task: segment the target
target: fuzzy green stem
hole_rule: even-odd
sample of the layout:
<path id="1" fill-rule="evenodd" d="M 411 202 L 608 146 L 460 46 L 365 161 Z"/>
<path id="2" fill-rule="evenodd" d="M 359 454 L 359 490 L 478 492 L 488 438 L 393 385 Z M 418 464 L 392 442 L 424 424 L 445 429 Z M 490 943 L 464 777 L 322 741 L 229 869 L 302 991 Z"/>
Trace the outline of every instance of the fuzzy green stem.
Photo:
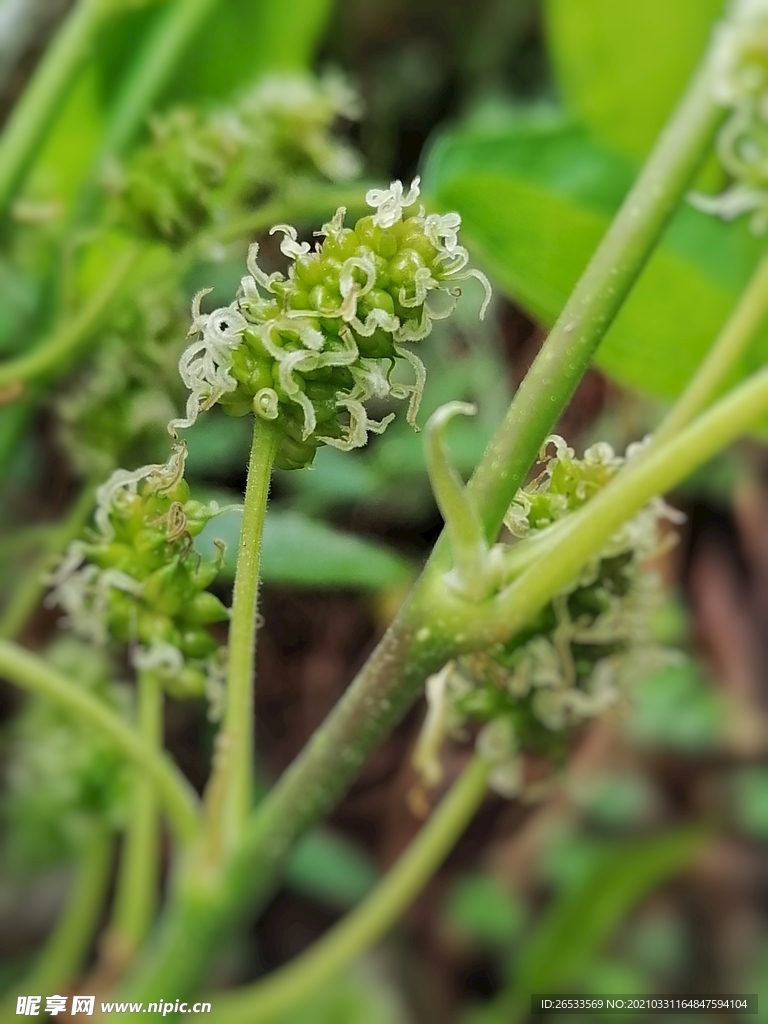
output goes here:
<path id="1" fill-rule="evenodd" d="M 14 990 L 13 995 L 28 993 L 52 993 L 62 990 L 75 978 L 81 969 L 100 919 L 109 883 L 113 849 L 112 835 L 105 831 L 98 831 L 82 855 L 63 911 L 48 938 L 32 970 Z"/>
<path id="2" fill-rule="evenodd" d="M 152 748 L 133 728 L 106 705 L 30 652 L 12 642 L 0 639 L 0 676 L 27 690 L 52 700 L 79 722 L 94 728 L 110 739 L 118 750 L 152 779 L 177 838 L 183 843 L 195 837 L 200 821 L 199 802 L 190 784 L 167 756 Z"/>
<path id="3" fill-rule="evenodd" d="M 127 74 L 114 103 L 103 142 L 99 162 L 101 166 L 109 157 L 119 156 L 133 140 L 142 126 L 142 122 L 163 90 L 183 54 L 219 0 L 178 0 L 159 15 L 158 20 Z"/>
<path id="4" fill-rule="evenodd" d="M 768 314 L 768 256 L 764 256 L 758 264 L 744 292 L 715 342 L 681 396 L 654 435 L 653 446 L 660 444 L 676 434 L 710 403 L 738 364 L 745 351 Z"/>
<path id="5" fill-rule="evenodd" d="M 396 864 L 363 902 L 304 953 L 267 978 L 233 994 L 213 1000 L 213 1021 L 223 1024 L 262 1024 L 282 1016 L 305 1003 L 340 971 L 385 935 L 426 884 L 443 861 L 479 807 L 485 795 L 489 766 L 482 758 L 474 757 Z"/>
<path id="6" fill-rule="evenodd" d="M 11 113 L 0 140 L 0 215 L 4 214 L 18 191 L 47 131 L 91 49 L 95 35 L 101 23 L 105 6 L 103 0 L 79 0 L 71 11 L 38 65 L 33 77 Z"/>
<path id="7" fill-rule="evenodd" d="M 239 836 L 253 803 L 253 762 L 254 684 L 257 606 L 262 536 L 272 469 L 279 440 L 279 429 L 270 422 L 254 416 L 254 430 L 249 463 L 236 568 L 230 629 L 226 706 L 222 727 L 218 736 L 214 766 L 205 796 L 208 831 L 209 858 L 215 861 Z"/>
<path id="8" fill-rule="evenodd" d="M 76 355 L 93 336 L 104 317 L 123 288 L 136 265 L 142 252 L 141 246 L 130 244 L 117 260 L 111 272 L 77 315 L 28 353 L 0 365 L 0 391 L 20 394 L 24 387 L 35 381 L 64 371 Z"/>
<path id="9" fill-rule="evenodd" d="M 86 484 L 65 520 L 49 530 L 44 539 L 42 552 L 33 564 L 25 572 L 23 579 L 7 603 L 0 618 L 0 637 L 11 639 L 19 633 L 38 604 L 45 589 L 44 577 L 70 542 L 80 535 L 93 510 L 96 484 Z"/>
<path id="10" fill-rule="evenodd" d="M 493 540 L 512 499 L 535 460 L 542 441 L 551 432 L 602 341 L 706 155 L 724 113 L 713 98 L 708 54 L 658 139 L 646 163 L 585 270 L 513 400 L 505 418 L 469 485 L 482 512 L 487 538 Z"/>
<path id="11" fill-rule="evenodd" d="M 135 778 L 131 806 L 131 812 L 125 836 L 117 883 L 114 912 L 111 924 L 111 937 L 121 948 L 122 955 L 129 959 L 146 938 L 156 913 L 159 888 L 159 865 L 160 843 L 158 805 L 154 782 L 144 772 Z M 139 733 L 153 750 L 160 751 L 163 745 L 163 692 L 155 673 L 142 670 L 137 678 L 137 725 Z"/>
<path id="12" fill-rule="evenodd" d="M 768 411 L 768 369 L 764 369 L 733 390 L 668 442 L 630 464 L 580 510 L 572 515 L 548 548 L 535 563 L 476 616 L 474 640 L 484 646 L 506 640 L 515 633 L 561 589 L 569 583 L 590 558 L 603 548 L 607 539 L 625 522 L 637 513 L 655 496 L 668 490 L 746 431 Z"/>

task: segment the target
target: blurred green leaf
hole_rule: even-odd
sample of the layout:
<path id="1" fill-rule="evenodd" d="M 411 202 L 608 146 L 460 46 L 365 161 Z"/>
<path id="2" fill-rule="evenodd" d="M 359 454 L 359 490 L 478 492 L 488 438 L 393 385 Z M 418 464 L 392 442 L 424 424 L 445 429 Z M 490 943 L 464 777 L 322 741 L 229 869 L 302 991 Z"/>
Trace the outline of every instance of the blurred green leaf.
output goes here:
<path id="1" fill-rule="evenodd" d="M 78 194 L 82 182 L 90 170 L 99 147 L 104 126 L 103 104 L 99 93 L 97 70 L 93 64 L 89 64 L 80 74 L 55 121 L 37 158 L 22 195 L 23 200 L 34 202 L 61 201 L 67 208 Z"/>
<path id="2" fill-rule="evenodd" d="M 545 0 L 548 49 L 560 91 L 570 110 L 599 139 L 618 151 L 639 160 L 646 154 L 666 120 L 706 46 L 713 23 L 725 6 L 724 0 L 645 0 L 641 3 L 623 3 L 612 0 Z"/>
<path id="3" fill-rule="evenodd" d="M 247 463 L 252 436 L 253 423 L 251 417 L 229 417 L 217 409 L 213 409 L 209 415 L 199 418 L 187 433 L 188 453 L 186 465 L 186 471 L 190 479 L 201 478 L 212 480 L 231 479 L 233 474 L 239 474 Z"/>
<path id="4" fill-rule="evenodd" d="M 599 772 L 570 786 L 570 792 L 576 804 L 596 823 L 615 828 L 629 827 L 650 822 L 658 806 L 658 795 L 651 781 L 643 775 L 626 771 Z"/>
<path id="5" fill-rule="evenodd" d="M 685 920 L 678 907 L 661 904 L 656 906 L 633 922 L 626 935 L 623 945 L 629 957 L 644 971 L 657 978 L 670 978 L 684 971 L 692 955 L 691 943 Z M 614 989 L 613 991 L 633 991 L 630 989 Z M 605 989 L 595 989 L 595 991 L 610 991 Z"/>
<path id="6" fill-rule="evenodd" d="M 325 829 L 317 829 L 307 834 L 301 841 L 292 855 L 287 867 L 287 881 L 292 890 L 320 900 L 334 909 L 346 909 L 353 906 L 366 896 L 376 883 L 378 874 L 368 857 L 341 837 Z"/>
<path id="7" fill-rule="evenodd" d="M 580 971 L 593 957 L 621 921 L 643 897 L 664 881 L 679 872 L 702 845 L 708 833 L 700 828 L 687 828 L 649 839 L 620 845 L 607 851 L 599 858 L 581 884 L 567 890 L 553 901 L 527 942 L 516 966 L 515 989 L 524 996 L 533 993 L 555 991 L 578 981 Z"/>
<path id="8" fill-rule="evenodd" d="M 491 1005 L 473 1012 L 469 1018 L 473 1024 L 505 1024 L 521 1015 L 527 1016 L 530 994 L 564 991 L 569 987 L 581 988 L 602 947 L 627 914 L 656 887 L 679 872 L 701 847 L 709 833 L 701 827 L 689 827 L 648 839 L 626 843 L 606 845 L 577 884 L 568 885 L 553 899 L 524 943 L 513 969 L 512 983 Z"/>
<path id="9" fill-rule="evenodd" d="M 29 343 L 28 332 L 23 329 L 34 311 L 39 300 L 41 289 L 40 283 L 23 273 L 9 261 L 0 259 L 0 351 L 4 357 Z"/>
<path id="10" fill-rule="evenodd" d="M 633 740 L 647 745 L 665 747 L 691 752 L 713 749 L 722 737 L 725 718 L 725 709 L 721 695 L 710 687 L 694 662 L 688 661 L 682 664 L 669 666 L 655 673 L 637 688 L 634 699 L 634 709 L 626 726 Z"/>
<path id="11" fill-rule="evenodd" d="M 742 769 L 736 773 L 734 780 L 734 813 L 737 821 L 744 830 L 756 837 L 764 840 L 768 838 L 768 768 L 756 766 Z"/>
<path id="12" fill-rule="evenodd" d="M 554 322 L 632 181 L 634 168 L 622 158 L 600 148 L 579 128 L 552 111 L 539 109 L 482 120 L 443 136 L 432 149 L 425 168 L 425 184 L 434 203 L 461 213 L 467 238 L 501 287 L 546 325 Z M 686 206 L 680 209 L 597 353 L 597 364 L 619 381 L 666 399 L 677 395 L 688 380 L 732 308 L 759 255 L 761 245 L 741 222 L 726 224 Z M 768 331 L 763 330 L 742 363 L 742 373 L 762 363 L 768 355 Z"/>
<path id="13" fill-rule="evenodd" d="M 509 944 L 520 933 L 524 918 L 524 911 L 519 901 L 490 874 L 472 874 L 461 877 L 448 893 L 444 910 L 448 923 L 472 940 L 492 946 Z"/>
<path id="14" fill-rule="evenodd" d="M 585 968 L 579 979 L 579 989 L 584 992 L 595 993 L 625 993 L 644 994 L 652 991 L 648 978 L 633 965 L 614 959 L 599 957 L 596 961 Z M 623 1020 L 636 1020 L 636 1014 L 628 1013 L 626 1014 L 611 1014 L 612 1024 L 618 1024 Z"/>
<path id="15" fill-rule="evenodd" d="M 538 866 L 539 872 L 543 880 L 559 891 L 564 891 L 583 886 L 605 854 L 605 841 L 593 835 L 576 830 L 569 825 L 557 829 L 549 838 Z"/>
<path id="16" fill-rule="evenodd" d="M 377 543 L 334 528 L 320 521 L 313 520 L 295 511 L 271 509 L 267 514 L 264 528 L 261 570 L 265 582 L 310 586 L 335 586 L 377 589 L 401 585 L 411 578 L 414 569 L 407 560 Z M 241 518 L 241 512 L 232 511 L 223 514 L 210 522 L 197 540 L 198 549 L 206 557 L 214 557 L 216 540 L 223 540 L 227 550 L 222 573 L 231 579 L 234 575 Z"/>
<path id="17" fill-rule="evenodd" d="M 209 97 L 224 97 L 249 84 L 261 75 L 270 72 L 302 72 L 310 68 L 333 6 L 333 0 L 261 0 L 257 4 L 250 0 L 225 0 L 220 2 L 180 66 L 168 99 L 172 101 L 186 101 Z"/>

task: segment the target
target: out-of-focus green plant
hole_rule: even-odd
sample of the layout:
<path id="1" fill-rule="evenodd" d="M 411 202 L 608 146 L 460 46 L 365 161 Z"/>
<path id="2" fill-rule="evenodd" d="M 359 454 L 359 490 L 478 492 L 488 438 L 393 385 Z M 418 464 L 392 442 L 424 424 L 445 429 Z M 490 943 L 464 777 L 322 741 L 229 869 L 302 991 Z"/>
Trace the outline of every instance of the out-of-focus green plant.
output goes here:
<path id="1" fill-rule="evenodd" d="M 357 114 L 346 90 L 333 80 L 279 77 L 261 81 L 216 111 L 189 106 L 155 120 L 148 143 L 131 152 L 128 144 L 171 80 L 180 54 L 214 8 L 201 2 L 143 13 L 144 47 L 115 94 L 112 116 L 94 115 L 90 157 L 74 170 L 58 207 L 41 203 L 40 174 L 56 149 L 46 130 L 71 84 L 71 104 L 93 102 L 93 67 L 76 80 L 96 35 L 126 16 L 123 5 L 80 0 L 63 26 L 0 139 L 0 207 L 8 212 L 9 251 L 31 298 L 10 317 L 9 338 L 36 320 L 37 345 L 19 349 L 0 369 L 7 447 L 50 384 L 60 435 L 95 493 L 95 514 L 87 501 L 44 549 L 45 568 L 67 547 L 53 573 L 54 595 L 74 629 L 97 646 L 127 657 L 137 679 L 133 722 L 101 675 L 92 689 L 10 640 L 0 640 L 0 673 L 37 695 L 18 729 L 46 729 L 47 700 L 75 721 L 60 741 L 77 782 L 70 801 L 103 829 L 123 828 L 115 894 L 102 955 L 116 992 L 144 1005 L 199 990 L 220 943 L 257 909 L 300 838 L 339 798 L 374 745 L 395 725 L 427 680 L 430 707 L 416 758 L 429 785 L 440 780 L 442 739 L 475 741 L 476 752 L 394 868 L 317 944 L 269 978 L 216 999 L 215 1018 L 253 1023 L 328 1005 L 329 1020 L 366 1012 L 367 992 L 334 978 L 391 926 L 435 871 L 492 786 L 511 797 L 524 785 L 521 750 L 564 757 L 576 727 L 616 700 L 620 672 L 649 640 L 646 557 L 659 549 L 659 518 L 674 518 L 658 497 L 760 420 L 768 409 L 768 371 L 745 376 L 768 304 L 762 245 L 743 224 L 722 225 L 683 204 L 717 137 L 721 156 L 734 119 L 758 148 L 766 93 L 761 68 L 766 0 L 742 0 L 731 7 L 633 185 L 630 153 L 605 121 L 601 144 L 558 116 L 530 111 L 461 130 L 437 143 L 426 163 L 426 196 L 396 180 L 388 188 L 334 185 L 355 171 L 350 149 L 333 134 L 336 117 Z M 391 400 L 408 400 L 406 423 L 416 429 L 427 363 L 412 348 L 440 344 L 432 324 L 453 314 L 461 283 L 474 278 L 490 289 L 459 237 L 462 221 L 490 272 L 553 328 L 467 485 L 447 452 L 444 432 L 451 418 L 474 410 L 449 392 L 426 425 L 426 466 L 447 530 L 389 630 L 340 702 L 283 777 L 259 800 L 252 747 L 257 602 L 272 469 L 305 470 L 321 448 L 347 460 L 392 421 Z M 684 864 L 702 834 L 694 829 L 614 850 L 552 907 L 516 968 L 517 990 L 499 1002 L 515 1008 L 527 988 L 565 985 L 643 891 Z M 603 362 L 617 377 L 681 399 L 653 437 L 624 461 L 601 443 L 578 456 L 558 438 L 539 478 L 527 476 L 604 338 Z M 197 426 L 219 404 L 229 415 L 254 417 L 230 612 L 209 589 L 226 556 L 210 547 L 214 507 L 191 496 L 184 474 L 187 448 L 177 433 Z M 210 696 L 217 730 L 209 779 L 201 800 L 163 750 L 164 690 L 177 697 Z M 188 278 L 232 244 L 239 251 L 268 228 L 282 236 L 265 270 L 252 243 L 235 300 L 207 313 L 197 292 L 188 338 L 178 312 Z M 78 887 L 43 959 L 47 984 L 68 985 L 79 968 L 96 924 L 98 898 Z M 296 0 L 304 14 L 292 60 L 290 18 L 276 3 L 258 7 L 281 70 L 300 63 L 318 16 Z M 120 470 L 133 451 L 160 444 L 156 426 L 179 398 L 167 370 L 177 355 L 187 399 L 183 415 L 169 415 L 173 445 L 166 461 Z M 160 909 L 160 816 L 171 826 L 173 871 Z M 39 596 L 26 587 L 7 606 L 5 632 L 14 634 Z M 322 222 L 333 210 L 313 246 L 294 224 Z M 667 75 L 646 124 L 655 124 L 669 97 Z M 110 743 L 102 765 L 99 745 L 77 741 L 83 727 Z M 120 819 L 117 794 L 126 772 L 131 806 Z M 384 579 L 397 563 L 382 558 L 367 578 Z M 102 202 L 94 188 L 105 171 L 113 199 Z M 49 309 L 38 281 L 57 279 Z M 16 765 L 52 772 L 27 752 Z M 206 550 L 194 545 L 207 523 Z M 249 67 L 267 65 L 266 49 Z"/>

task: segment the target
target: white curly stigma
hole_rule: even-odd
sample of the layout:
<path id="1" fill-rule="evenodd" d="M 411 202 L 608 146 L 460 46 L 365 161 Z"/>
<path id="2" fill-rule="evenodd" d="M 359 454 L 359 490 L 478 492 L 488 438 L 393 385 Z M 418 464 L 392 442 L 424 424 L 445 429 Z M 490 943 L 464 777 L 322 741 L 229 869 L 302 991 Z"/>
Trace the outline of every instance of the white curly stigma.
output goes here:
<path id="1" fill-rule="evenodd" d="M 162 464 L 150 464 L 134 470 L 118 469 L 96 490 L 96 510 L 94 516 L 94 521 L 103 539 L 110 540 L 114 537 L 114 530 L 110 521 L 110 517 L 115 508 L 137 494 L 139 482 L 146 481 L 152 490 L 158 492 L 169 490 L 178 483 L 183 476 L 187 453 L 186 443 L 175 444 L 167 462 Z"/>
<path id="2" fill-rule="evenodd" d="M 721 165 L 734 181 L 719 197 L 691 193 L 688 198 L 697 209 L 729 220 L 751 212 L 750 228 L 756 234 L 763 234 L 768 227 L 768 154 L 765 141 L 768 124 L 768 0 L 733 0 L 725 17 L 715 30 L 710 57 L 712 92 L 716 102 L 732 111 L 718 133 L 716 148 Z"/>
<path id="3" fill-rule="evenodd" d="M 284 236 L 280 244 L 280 249 L 283 254 L 294 260 L 309 253 L 310 249 L 309 243 L 305 241 L 300 243 L 298 241 L 298 236 L 296 228 L 288 224 L 281 224 L 273 226 L 268 233 L 272 235 L 278 232 L 282 232 Z"/>
<path id="4" fill-rule="evenodd" d="M 207 315 L 200 314 L 200 301 L 211 289 L 199 292 L 194 298 L 192 309 L 193 318 L 189 334 L 197 336 L 181 355 L 179 362 L 179 375 L 190 392 L 184 416 L 171 421 L 168 430 L 175 437 L 178 430 L 188 428 L 197 420 L 199 413 L 213 406 L 224 394 L 235 390 L 238 384 L 231 374 L 233 353 L 241 343 L 243 333 L 249 324 L 234 303 L 227 307 L 220 308 Z"/>
<path id="5" fill-rule="evenodd" d="M 373 217 L 373 223 L 378 227 L 389 228 L 402 219 L 404 209 L 413 205 L 417 200 L 420 194 L 420 179 L 418 175 L 413 181 L 407 193 L 405 195 L 402 182 L 398 180 L 391 183 L 389 189 L 370 189 L 366 194 L 366 203 L 376 211 Z"/>

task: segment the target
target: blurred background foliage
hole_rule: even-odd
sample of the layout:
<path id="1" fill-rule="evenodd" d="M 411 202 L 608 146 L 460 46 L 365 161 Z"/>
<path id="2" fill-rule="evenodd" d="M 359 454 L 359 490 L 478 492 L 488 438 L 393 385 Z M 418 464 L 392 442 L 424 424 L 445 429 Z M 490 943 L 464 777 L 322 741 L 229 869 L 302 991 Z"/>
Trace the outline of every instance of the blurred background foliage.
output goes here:
<path id="1" fill-rule="evenodd" d="M 673 499 L 689 516 L 679 544 L 658 563 L 670 596 L 655 628 L 660 640 L 680 646 L 681 660 L 647 679 L 634 707 L 596 723 L 577 738 L 567 770 L 530 760 L 525 798 L 508 804 L 494 797 L 394 934 L 308 1008 L 289 1017 L 291 1024 L 507 1023 L 525 1016 L 530 992 L 761 992 L 760 1017 L 768 1019 L 768 725 L 765 681 L 768 676 L 768 460 L 758 442 L 746 442 L 689 481 Z M 722 7 L 722 0 L 475 0 L 222 0 L 208 3 L 173 72 L 157 87 L 153 111 L 181 103 L 210 110 L 271 73 L 339 69 L 360 93 L 366 113 L 346 130 L 361 154 L 366 180 L 422 175 L 429 204 L 460 211 L 473 256 L 493 278 L 493 315 L 477 326 L 478 295 L 468 286 L 455 328 L 437 331 L 427 354 L 428 384 L 420 420 L 449 398 L 476 401 L 481 414 L 450 433 L 453 456 L 468 474 L 687 79 Z M 360 453 L 322 449 L 312 470 L 277 475 L 266 528 L 257 710 L 258 752 L 265 785 L 283 769 L 339 695 L 392 614 L 440 529 L 418 436 L 399 420 Z M 9 358 L 44 338 L 111 267 L 109 235 L 82 261 L 94 191 L 106 166 L 148 138 L 143 122 L 126 132 L 120 106 L 173 5 L 151 3 L 115 15 L 60 106 L 47 140 L 26 181 L 0 256 L 0 353 Z M 726 317 L 764 246 L 740 223 L 722 224 L 687 206 L 679 212 L 611 331 L 559 429 L 577 448 L 600 437 L 620 449 L 652 428 L 663 402 L 676 395 Z M 54 919 L 72 878 L 71 859 L 90 823 L 78 809 L 107 802 L 119 821 L 121 777 L 108 751 L 88 748 L 49 710 L 2 690 L 4 772 L 0 945 L 4 984 L 19 976 Z M 220 984 L 250 979 L 294 956 L 368 891 L 419 828 L 408 798 L 414 783 L 408 757 L 424 710 L 418 707 L 374 756 L 331 822 L 305 839 L 292 859 L 284 885 L 249 935 L 221 950 L 215 973 Z M 62 396 L 111 338 L 97 332 L 64 376 L 0 406 L 2 592 L 6 601 L 55 545 L 84 474 L 61 432 Z M 243 489 L 249 426 L 216 410 L 190 430 L 188 473 L 197 496 L 230 501 Z M 197 786 L 206 778 L 212 733 L 202 704 L 169 702 L 167 745 Z M 243 246 L 208 248 L 183 270 L 185 304 L 199 286 L 214 286 L 212 301 L 228 301 L 242 272 Z M 66 4 L 0 54 L 3 110 L 22 92 Z M 88 663 L 82 680 L 118 706 L 130 705 L 130 688 L 105 682 L 123 667 Z M 228 542 L 223 587 L 231 583 L 239 514 L 231 513 L 208 526 L 201 543 Z M 24 625 L 23 639 L 40 648 L 56 637 L 56 615 L 40 607 Z M 127 324 L 111 374 L 131 369 L 134 324 Z M 766 360 L 768 332 L 763 332 L 744 360 L 744 373 Z M 156 457 L 157 436 L 146 437 L 130 455 L 136 465 Z M 721 185 L 715 163 L 703 169 L 699 187 L 712 191 Z M 15 0 L 5 0 L 0 13 L 20 33 Z M 83 665 L 83 653 L 54 646 L 53 656 Z M 171 328 L 183 339 L 188 319 L 183 305 Z M 454 777 L 464 755 L 455 750 L 449 768 Z"/>

